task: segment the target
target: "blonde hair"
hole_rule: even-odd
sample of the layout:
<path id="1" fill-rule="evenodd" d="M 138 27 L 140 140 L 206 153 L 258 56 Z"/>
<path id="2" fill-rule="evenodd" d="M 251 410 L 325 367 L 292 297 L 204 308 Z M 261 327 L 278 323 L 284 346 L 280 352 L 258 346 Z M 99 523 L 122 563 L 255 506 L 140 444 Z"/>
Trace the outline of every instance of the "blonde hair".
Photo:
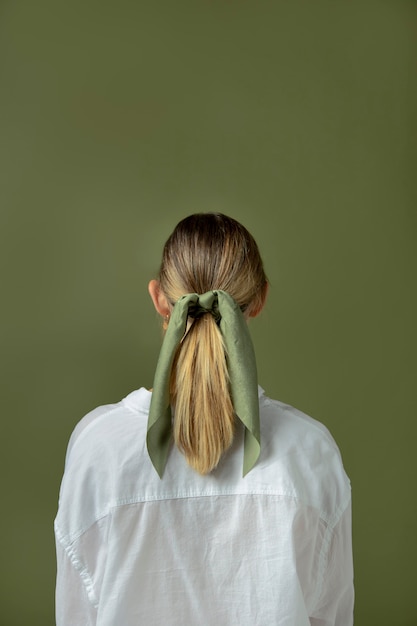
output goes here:
<path id="1" fill-rule="evenodd" d="M 164 246 L 162 262 L 159 274 L 159 281 L 162 291 L 171 305 L 186 293 L 202 293 L 218 289 L 228 292 L 247 316 L 254 315 L 262 308 L 266 294 L 267 281 L 257 244 L 248 231 L 236 220 L 219 213 L 201 213 L 189 216 L 178 224 Z M 188 464 L 201 474 L 207 474 L 216 467 L 223 453 L 231 446 L 234 435 L 235 415 L 230 394 L 226 355 L 221 332 L 212 314 L 206 313 L 193 321 L 177 351 L 171 372 L 170 385 L 170 400 L 174 411 L 173 432 L 175 443 L 185 456 Z"/>

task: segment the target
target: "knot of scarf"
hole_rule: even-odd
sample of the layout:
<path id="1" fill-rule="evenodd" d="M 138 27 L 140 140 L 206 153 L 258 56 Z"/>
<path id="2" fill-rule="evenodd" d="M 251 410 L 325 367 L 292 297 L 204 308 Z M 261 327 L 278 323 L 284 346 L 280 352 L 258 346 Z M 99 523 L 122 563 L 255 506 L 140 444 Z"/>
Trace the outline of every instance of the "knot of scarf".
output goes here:
<path id="1" fill-rule="evenodd" d="M 218 293 L 215 291 L 210 291 L 206 293 L 201 295 L 195 294 L 197 298 L 196 302 L 190 302 L 188 306 L 188 316 L 194 319 L 196 319 L 209 312 L 214 318 L 217 324 L 219 324 L 221 319 L 221 314 L 219 310 L 218 299 Z"/>

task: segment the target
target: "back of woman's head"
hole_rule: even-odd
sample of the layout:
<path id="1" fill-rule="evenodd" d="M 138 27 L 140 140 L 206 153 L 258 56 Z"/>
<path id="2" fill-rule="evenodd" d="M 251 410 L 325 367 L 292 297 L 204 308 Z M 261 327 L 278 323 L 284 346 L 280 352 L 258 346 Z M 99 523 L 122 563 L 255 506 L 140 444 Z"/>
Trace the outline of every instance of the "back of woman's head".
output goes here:
<path id="1" fill-rule="evenodd" d="M 185 293 L 204 293 L 210 290 L 220 289 L 229 293 L 244 311 L 251 315 L 253 311 L 262 307 L 265 293 L 266 278 L 257 245 L 251 234 L 236 220 L 218 213 L 202 213 L 189 216 L 178 224 L 165 244 L 159 278 L 162 290 L 169 301 L 173 304 Z"/>
<path id="2" fill-rule="evenodd" d="M 202 294 L 212 290 L 225 290 L 237 303 L 246 316 L 255 316 L 261 309 L 265 300 L 267 284 L 262 262 L 256 242 L 247 230 L 236 220 L 218 213 L 205 213 L 190 215 L 179 223 L 165 244 L 159 276 L 160 287 L 171 306 L 183 295 L 189 293 Z M 227 357 L 221 333 L 214 316 L 208 313 L 195 318 L 178 349 L 172 369 L 170 390 L 171 402 L 174 409 L 174 440 L 192 467 L 201 474 L 206 474 L 216 467 L 222 455 L 230 446 L 233 440 L 235 417 L 230 395 L 227 365 Z"/>

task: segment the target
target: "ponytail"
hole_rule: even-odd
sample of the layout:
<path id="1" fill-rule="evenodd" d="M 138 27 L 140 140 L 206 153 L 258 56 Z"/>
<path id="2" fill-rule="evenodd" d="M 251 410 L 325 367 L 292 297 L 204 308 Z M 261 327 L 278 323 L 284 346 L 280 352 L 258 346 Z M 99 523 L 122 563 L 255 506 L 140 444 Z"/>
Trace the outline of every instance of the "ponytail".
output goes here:
<path id="1" fill-rule="evenodd" d="M 207 474 L 216 467 L 223 453 L 231 446 L 234 434 L 235 416 L 229 388 L 229 379 L 223 337 L 212 314 L 205 314 L 194 321 L 177 351 L 171 372 L 170 389 L 171 402 L 174 409 L 173 434 L 175 443 L 183 453 L 189 465 L 200 474 Z"/>

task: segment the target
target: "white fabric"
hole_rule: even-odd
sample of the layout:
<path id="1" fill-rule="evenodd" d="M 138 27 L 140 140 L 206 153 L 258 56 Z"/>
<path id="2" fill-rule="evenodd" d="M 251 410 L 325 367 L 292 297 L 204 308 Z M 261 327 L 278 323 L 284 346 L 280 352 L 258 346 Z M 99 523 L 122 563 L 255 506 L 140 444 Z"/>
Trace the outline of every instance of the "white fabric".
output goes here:
<path id="1" fill-rule="evenodd" d="M 147 417 L 151 393 L 142 387 L 117 404 L 100 407 L 88 414 L 76 427 L 69 443 L 55 526 L 57 551 L 56 626 L 131 626 L 135 625 L 222 626 L 350 626 L 353 622 L 353 578 L 351 538 L 350 487 L 336 444 L 324 426 L 293 408 L 266 397 L 260 388 L 261 456 L 255 467 L 242 479 L 243 432 L 239 430 L 232 448 L 212 474 L 202 477 L 188 467 L 183 456 L 172 447 L 162 481 L 148 458 L 145 443 Z"/>

